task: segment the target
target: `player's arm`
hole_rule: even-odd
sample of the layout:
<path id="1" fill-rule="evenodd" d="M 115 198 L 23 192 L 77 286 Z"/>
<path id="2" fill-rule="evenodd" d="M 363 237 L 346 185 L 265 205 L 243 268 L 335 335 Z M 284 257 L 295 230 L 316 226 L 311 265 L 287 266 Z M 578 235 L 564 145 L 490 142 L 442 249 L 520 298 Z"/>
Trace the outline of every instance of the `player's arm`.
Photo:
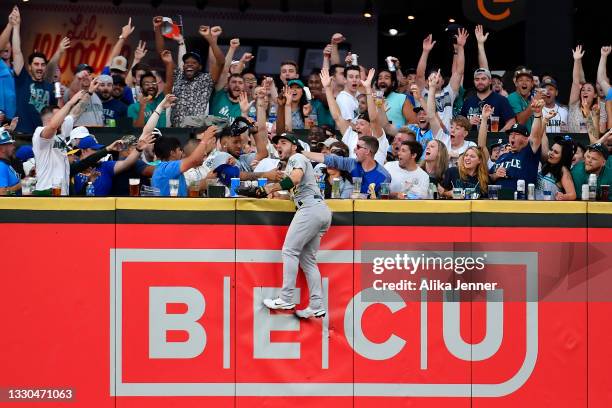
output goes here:
<path id="1" fill-rule="evenodd" d="M 265 191 L 269 197 L 274 193 L 278 191 L 285 190 L 289 190 L 300 183 L 303 177 L 304 173 L 302 169 L 296 168 L 291 171 L 290 175 L 281 180 L 279 183 L 270 183 L 265 185 Z"/>

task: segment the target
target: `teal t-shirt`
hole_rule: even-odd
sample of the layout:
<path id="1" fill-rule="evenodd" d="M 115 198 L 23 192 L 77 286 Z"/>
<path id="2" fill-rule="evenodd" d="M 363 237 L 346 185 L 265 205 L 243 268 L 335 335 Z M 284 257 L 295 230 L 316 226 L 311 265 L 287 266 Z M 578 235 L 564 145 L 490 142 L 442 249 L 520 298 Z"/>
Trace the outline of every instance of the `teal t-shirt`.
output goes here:
<path id="1" fill-rule="evenodd" d="M 572 168 L 571 172 L 577 196 L 577 200 L 580 200 L 582 195 L 582 185 L 588 183 L 589 174 L 585 171 L 584 161 L 581 161 Z M 597 193 L 600 194 L 601 185 L 612 185 L 612 157 L 607 159 L 606 163 L 597 178 Z M 612 194 L 609 194 L 608 201 L 612 201 Z"/>
<path id="2" fill-rule="evenodd" d="M 229 123 L 232 123 L 235 118 L 241 116 L 241 111 L 240 106 L 238 102 L 234 102 L 229 99 L 227 91 L 223 90 L 222 91 L 216 92 L 213 95 L 210 107 L 210 114 L 216 116 L 228 119 Z"/>
<path id="3" fill-rule="evenodd" d="M 508 95 L 507 99 L 515 114 L 517 114 L 525 110 L 529 106 L 530 102 L 529 100 L 526 100 L 516 91 Z M 530 132 L 533 121 L 533 115 L 526 121 L 525 125 Z"/>
<path id="4" fill-rule="evenodd" d="M 327 125 L 333 129 L 335 129 L 335 123 L 331 114 L 329 110 L 321 101 L 317 99 L 313 99 L 310 103 L 311 103 L 313 110 L 317 115 L 317 121 L 319 126 L 323 125 Z"/>
<path id="5" fill-rule="evenodd" d="M 406 99 L 406 95 L 397 93 L 392 91 L 386 98 L 386 102 L 389 108 L 387 112 L 387 116 L 389 121 L 397 128 L 403 127 L 405 125 L 406 121 L 403 115 L 403 106 Z"/>
<path id="6" fill-rule="evenodd" d="M 165 95 L 162 91 L 158 96 L 146 105 L 144 118 L 146 123 L 150 117 L 153 112 L 157 107 L 163 100 L 165 97 Z M 127 116 L 130 117 L 134 122 L 138 117 L 140 107 L 139 103 L 132 103 L 128 108 L 127 112 Z M 163 128 L 167 127 L 166 122 L 166 115 L 164 111 L 160 116 L 156 128 Z"/>

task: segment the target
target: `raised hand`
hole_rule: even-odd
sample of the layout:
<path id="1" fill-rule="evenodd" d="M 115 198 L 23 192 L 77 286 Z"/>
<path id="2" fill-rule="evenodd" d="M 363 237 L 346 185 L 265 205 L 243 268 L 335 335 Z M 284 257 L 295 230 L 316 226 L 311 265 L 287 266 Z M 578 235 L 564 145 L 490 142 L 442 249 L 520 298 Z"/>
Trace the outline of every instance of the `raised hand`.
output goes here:
<path id="1" fill-rule="evenodd" d="M 150 102 L 152 101 L 153 97 L 150 95 L 146 96 L 142 94 L 141 93 L 138 97 L 138 103 L 141 105 L 145 105 Z"/>
<path id="2" fill-rule="evenodd" d="M 329 44 L 324 48 L 323 52 L 324 58 L 331 58 L 332 50 L 332 46 L 333 45 Z"/>
<path id="3" fill-rule="evenodd" d="M 142 41 L 139 41 L 138 45 L 135 50 L 134 53 L 134 58 L 136 61 L 140 61 L 146 56 L 147 52 L 146 46 L 146 42 Z"/>
<path id="4" fill-rule="evenodd" d="M 163 17 L 161 16 L 155 16 L 152 21 L 153 23 L 154 30 L 161 29 L 161 27 L 163 23 Z"/>
<path id="5" fill-rule="evenodd" d="M 165 109 L 169 108 L 175 104 L 178 98 L 175 95 L 171 94 L 167 94 L 161 103 L 162 108 Z"/>
<path id="6" fill-rule="evenodd" d="M 213 40 L 213 36 L 212 36 L 210 27 L 209 26 L 201 25 L 198 30 L 199 34 L 203 37 L 208 41 L 212 41 Z"/>
<path id="7" fill-rule="evenodd" d="M 352 53 L 349 51 L 346 56 L 345 59 L 345 64 L 348 65 L 352 65 Z"/>
<path id="8" fill-rule="evenodd" d="M 482 25 L 477 25 L 475 31 L 475 36 L 478 44 L 483 44 L 487 41 L 489 34 L 490 33 L 484 33 Z"/>
<path id="9" fill-rule="evenodd" d="M 69 102 L 70 103 L 74 106 L 77 103 L 86 95 L 87 95 L 87 92 L 83 90 L 80 90 L 73 95 Z"/>
<path id="10" fill-rule="evenodd" d="M 20 12 L 18 7 L 14 5 L 13 9 L 9 15 L 9 24 L 13 26 L 19 26 L 21 22 Z"/>
<path id="11" fill-rule="evenodd" d="M 609 44 L 608 46 L 602 46 L 601 49 L 601 56 L 606 57 L 611 53 L 612 49 L 612 48 Z"/>
<path id="12" fill-rule="evenodd" d="M 217 126 L 212 125 L 214 126 L 209 126 L 204 133 L 202 139 L 201 138 L 201 143 L 207 143 L 215 139 L 215 136 L 218 130 Z"/>
<path id="13" fill-rule="evenodd" d="M 286 92 L 286 87 L 284 87 L 281 93 L 278 93 L 277 99 L 277 103 L 279 106 L 283 106 L 286 105 L 287 101 Z"/>
<path id="14" fill-rule="evenodd" d="M 580 60 L 584 56 L 584 52 L 582 46 L 583 45 L 577 45 L 575 49 L 573 50 L 572 51 L 574 60 Z"/>
<path id="15" fill-rule="evenodd" d="M 368 73 L 367 77 L 365 81 L 362 80 L 361 83 L 364 87 L 367 90 L 371 90 L 372 86 L 372 81 L 374 77 L 375 73 L 375 69 L 371 68 Z"/>
<path id="16" fill-rule="evenodd" d="M 543 99 L 533 99 L 531 103 L 531 108 L 533 112 L 537 115 L 541 115 L 542 109 L 544 107 L 545 103 Z"/>
<path id="17" fill-rule="evenodd" d="M 172 54 L 169 50 L 163 50 L 160 54 L 162 60 L 165 65 L 171 64 L 173 63 L 173 59 Z"/>
<path id="18" fill-rule="evenodd" d="M 468 37 L 469 37 L 469 33 L 465 29 L 461 28 L 459 28 L 458 33 L 455 37 L 457 41 L 457 45 L 463 47 L 465 47 L 466 42 Z"/>
<path id="19" fill-rule="evenodd" d="M 240 60 L 244 64 L 245 64 L 251 61 L 254 57 L 254 55 L 250 53 L 244 53 Z"/>
<path id="20" fill-rule="evenodd" d="M 320 76 L 323 88 L 327 88 L 331 86 L 331 79 L 327 70 L 323 70 L 320 72 Z"/>
<path id="21" fill-rule="evenodd" d="M 59 50 L 60 54 L 62 54 L 71 46 L 71 42 L 70 38 L 66 37 L 64 37 L 61 41 L 59 45 Z"/>
<path id="22" fill-rule="evenodd" d="M 304 116 L 305 117 L 307 118 L 312 112 L 312 106 L 309 102 L 308 104 L 305 104 L 302 108 L 302 112 Z"/>
<path id="23" fill-rule="evenodd" d="M 487 104 L 485 104 L 482 108 L 481 112 L 482 118 L 486 120 L 492 115 L 494 111 L 494 107 L 491 106 Z"/>
<path id="24" fill-rule="evenodd" d="M 429 34 L 423 41 L 423 51 L 427 51 L 427 52 L 431 51 L 436 43 L 436 41 L 433 41 L 433 37 L 432 34 Z"/>
<path id="25" fill-rule="evenodd" d="M 340 33 L 334 33 L 331 39 L 331 43 L 336 45 L 341 43 L 345 41 L 347 39 Z"/>
<path id="26" fill-rule="evenodd" d="M 222 27 L 218 26 L 213 26 L 210 30 L 211 33 L 214 38 L 217 39 L 222 33 L 223 32 Z"/>
<path id="27" fill-rule="evenodd" d="M 121 38 L 122 36 L 124 40 L 128 38 L 133 32 L 135 29 L 136 28 L 132 25 L 132 21 L 131 16 L 128 21 L 128 24 L 122 27 L 121 32 Z"/>
<path id="28" fill-rule="evenodd" d="M 548 123 L 551 119 L 555 117 L 557 113 L 557 111 L 553 109 L 553 110 L 548 111 L 548 112 L 543 118 L 546 123 Z"/>
<path id="29" fill-rule="evenodd" d="M 438 71 L 431 74 L 428 79 L 428 82 L 430 89 L 435 89 L 439 81 L 441 76 L 441 73 L 440 68 Z"/>
<path id="30" fill-rule="evenodd" d="M 241 112 L 248 112 L 250 104 L 248 100 L 248 96 L 246 91 L 242 91 L 239 96 L 239 107 L 240 105 Z"/>
<path id="31" fill-rule="evenodd" d="M 147 132 L 146 134 L 144 133 L 140 136 L 136 145 L 136 149 L 139 150 L 143 150 L 148 147 L 153 145 L 155 139 L 152 133 L 153 132 Z"/>
<path id="32" fill-rule="evenodd" d="M 91 94 L 97 91 L 98 86 L 100 85 L 97 77 L 91 81 L 89 88 L 89 93 Z"/>
<path id="33" fill-rule="evenodd" d="M 234 49 L 234 50 L 240 47 L 240 39 L 238 38 L 234 38 L 230 40 L 230 48 Z"/>
<path id="34" fill-rule="evenodd" d="M 116 140 L 106 147 L 106 150 L 112 152 L 118 152 L 122 149 L 123 145 L 123 143 L 121 139 L 117 140 Z"/>

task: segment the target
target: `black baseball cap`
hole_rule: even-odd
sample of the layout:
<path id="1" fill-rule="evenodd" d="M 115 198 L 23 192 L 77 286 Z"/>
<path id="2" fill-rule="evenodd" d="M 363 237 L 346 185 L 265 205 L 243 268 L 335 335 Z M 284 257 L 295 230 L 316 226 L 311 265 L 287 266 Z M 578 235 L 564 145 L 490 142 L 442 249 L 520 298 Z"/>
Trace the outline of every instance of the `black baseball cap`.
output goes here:
<path id="1" fill-rule="evenodd" d="M 559 89 L 558 88 L 557 82 L 553 79 L 547 78 L 545 80 L 541 81 L 541 86 L 543 87 L 547 85 L 553 86 L 555 89 Z"/>
<path id="2" fill-rule="evenodd" d="M 496 147 L 505 145 L 505 144 L 502 139 L 497 139 L 492 145 L 491 143 L 490 149 L 496 148 Z"/>
<path id="3" fill-rule="evenodd" d="M 277 144 L 278 143 L 280 139 L 285 139 L 289 141 L 291 143 L 297 146 L 297 152 L 301 152 L 303 150 L 300 143 L 299 142 L 298 138 L 292 133 L 283 133 L 283 134 L 275 136 L 272 139 L 273 144 Z"/>
<path id="4" fill-rule="evenodd" d="M 526 126 L 518 123 L 515 123 L 511 128 L 506 131 L 507 134 L 516 133 L 518 133 L 522 135 L 527 137 L 529 136 L 529 132 Z"/>
<path id="5" fill-rule="evenodd" d="M 94 69 L 89 65 L 85 63 L 83 63 L 76 66 L 75 73 L 76 74 L 84 70 L 87 70 L 91 75 L 94 71 Z"/>
<path id="6" fill-rule="evenodd" d="M 605 160 L 607 160 L 609 156 L 609 152 L 606 146 L 605 146 L 601 143 L 597 143 L 587 146 L 587 151 L 591 150 L 594 151 L 599 152 L 603 156 Z"/>
<path id="7" fill-rule="evenodd" d="M 195 52 L 187 52 L 187 53 L 183 55 L 182 60 L 184 63 L 188 58 L 192 58 L 197 60 L 199 64 L 202 64 L 202 59 L 199 53 Z"/>

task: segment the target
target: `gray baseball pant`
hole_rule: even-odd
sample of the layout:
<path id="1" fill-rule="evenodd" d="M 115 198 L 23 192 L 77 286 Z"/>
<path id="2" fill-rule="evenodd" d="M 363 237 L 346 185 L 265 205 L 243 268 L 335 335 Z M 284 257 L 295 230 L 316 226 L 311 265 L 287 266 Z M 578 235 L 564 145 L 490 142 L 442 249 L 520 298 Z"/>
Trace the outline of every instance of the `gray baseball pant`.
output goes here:
<path id="1" fill-rule="evenodd" d="M 294 293 L 299 264 L 301 266 L 306 278 L 310 297 L 309 306 L 314 310 L 320 309 L 322 305 L 321 275 L 316 262 L 316 255 L 319 249 L 321 239 L 331 224 L 331 212 L 325 203 L 321 203 L 313 206 L 303 207 L 297 210 L 288 230 L 282 249 L 283 269 L 283 285 L 281 293 L 281 299 L 287 302 L 294 303 Z"/>

